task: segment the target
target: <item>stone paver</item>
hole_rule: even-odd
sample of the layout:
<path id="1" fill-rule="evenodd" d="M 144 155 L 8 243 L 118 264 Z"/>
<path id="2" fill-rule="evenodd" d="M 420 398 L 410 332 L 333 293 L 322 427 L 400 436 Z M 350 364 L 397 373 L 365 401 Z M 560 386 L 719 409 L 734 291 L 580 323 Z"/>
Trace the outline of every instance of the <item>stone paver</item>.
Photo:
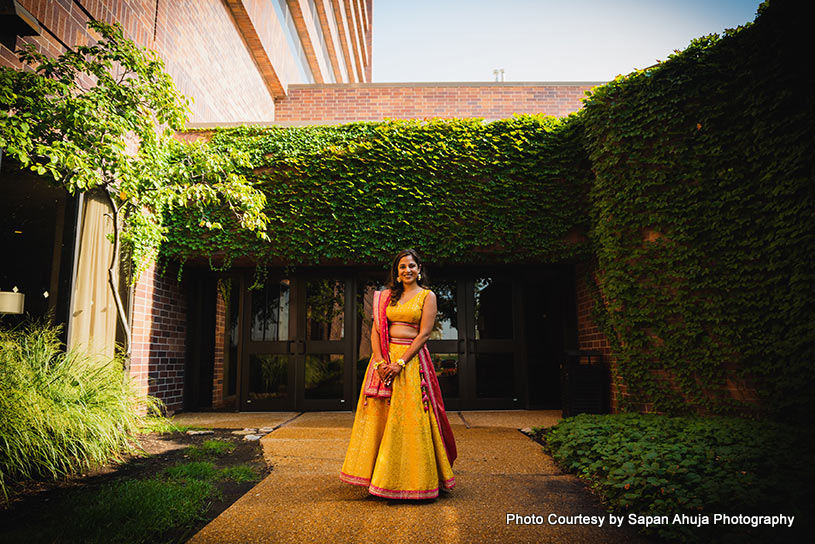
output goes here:
<path id="1" fill-rule="evenodd" d="M 300 412 L 251 412 L 241 413 L 229 412 L 225 413 L 217 412 L 191 412 L 178 414 L 170 419 L 177 424 L 216 429 L 233 429 L 275 427 L 297 416 Z"/>
<path id="2" fill-rule="evenodd" d="M 517 429 L 535 426 L 543 426 L 547 427 L 555 425 L 562 417 L 560 410 L 514 410 L 510 411 L 468 411 L 455 413 L 471 427 L 503 427 Z M 450 418 L 452 424 L 454 418 Z"/>
<path id="3" fill-rule="evenodd" d="M 364 487 L 347 485 L 338 478 L 350 436 L 353 413 L 306 413 L 283 421 L 280 427 L 261 439 L 266 460 L 274 467 L 272 473 L 192 538 L 190 544 L 237 543 L 379 542 L 420 544 L 497 542 L 528 543 L 580 543 L 649 542 L 626 525 L 621 529 L 582 524 L 506 525 L 507 514 L 547 516 L 552 513 L 562 516 L 590 515 L 607 518 L 604 508 L 576 477 L 561 473 L 539 446 L 516 429 L 556 422 L 551 412 L 463 412 L 463 420 L 454 412 L 449 414 L 460 455 L 453 466 L 457 483 L 452 492 L 430 501 L 397 501 L 371 496 Z M 233 414 L 239 427 L 251 426 L 246 422 L 254 414 Z"/>

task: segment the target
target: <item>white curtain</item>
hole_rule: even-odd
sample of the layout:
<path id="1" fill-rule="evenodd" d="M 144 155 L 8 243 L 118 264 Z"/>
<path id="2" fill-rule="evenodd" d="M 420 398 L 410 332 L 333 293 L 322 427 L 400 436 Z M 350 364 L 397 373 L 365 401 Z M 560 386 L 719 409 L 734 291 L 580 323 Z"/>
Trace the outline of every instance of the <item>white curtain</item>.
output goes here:
<path id="1" fill-rule="evenodd" d="M 106 235 L 113 232 L 113 224 L 110 207 L 105 196 L 98 192 L 93 191 L 85 194 L 82 224 L 79 230 L 80 243 L 74 288 L 71 299 L 72 314 L 68 347 L 87 350 L 90 354 L 106 358 L 112 358 L 114 354 L 117 319 L 115 303 L 108 281 L 108 270 L 113 252 L 113 245 Z"/>

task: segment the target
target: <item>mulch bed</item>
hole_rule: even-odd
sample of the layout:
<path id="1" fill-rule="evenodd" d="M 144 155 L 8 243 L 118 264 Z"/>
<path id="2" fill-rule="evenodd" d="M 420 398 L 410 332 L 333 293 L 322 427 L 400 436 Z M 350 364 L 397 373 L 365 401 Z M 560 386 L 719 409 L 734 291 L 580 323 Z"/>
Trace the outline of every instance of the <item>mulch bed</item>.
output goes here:
<path id="1" fill-rule="evenodd" d="M 139 436 L 139 444 L 150 456 L 125 455 L 123 464 L 110 463 L 83 474 L 57 480 L 44 480 L 28 481 L 10 486 L 9 503 L 4 503 L 0 494 L 0 527 L 6 529 L 33 524 L 54 523 L 69 527 L 65 520 L 48 517 L 52 506 L 70 498 L 80 490 L 94 490 L 112 482 L 148 478 L 159 475 L 166 469 L 181 463 L 199 460 L 212 462 L 217 469 L 240 465 L 248 465 L 255 469 L 261 479 L 271 472 L 262 455 L 262 447 L 258 441 L 245 441 L 242 436 L 233 435 L 230 430 L 218 429 L 213 434 L 193 435 L 179 432 L 171 433 L 150 433 Z M 162 536 L 161 542 L 177 541 L 185 536 L 191 537 L 257 484 L 257 482 L 236 483 L 231 481 L 218 481 L 213 484 L 221 491 L 221 498 L 215 498 L 203 517 L 192 527 L 180 528 Z M 193 459 L 184 452 L 188 446 L 200 446 L 205 440 L 220 440 L 233 442 L 235 449 L 231 453 L 205 459 Z"/>

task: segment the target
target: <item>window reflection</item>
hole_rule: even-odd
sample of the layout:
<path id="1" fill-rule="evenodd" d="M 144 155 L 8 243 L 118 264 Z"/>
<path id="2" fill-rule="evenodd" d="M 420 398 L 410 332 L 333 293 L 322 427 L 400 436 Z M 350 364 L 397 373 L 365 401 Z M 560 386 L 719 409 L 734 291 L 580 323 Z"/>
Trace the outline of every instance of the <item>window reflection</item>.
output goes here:
<path id="1" fill-rule="evenodd" d="M 259 354 L 250 356 L 250 369 L 248 397 L 253 400 L 288 398 L 288 370 L 289 356 L 273 354 Z"/>
<path id="2" fill-rule="evenodd" d="M 509 353 L 485 353 L 476 355 L 476 396 L 480 398 L 508 398 L 514 396 L 514 374 L 513 355 Z"/>
<path id="3" fill-rule="evenodd" d="M 251 299 L 252 324 L 250 333 L 251 341 L 280 341 L 289 339 L 289 315 L 290 285 L 288 279 L 269 281 L 259 290 L 252 292 Z"/>
<path id="4" fill-rule="evenodd" d="M 306 281 L 306 335 L 309 340 L 343 340 L 344 333 L 345 282 L 341 280 L 322 279 Z"/>
<path id="5" fill-rule="evenodd" d="M 306 356 L 305 365 L 305 399 L 337 399 L 343 397 L 343 371 L 345 357 L 341 354 L 312 354 Z"/>
<path id="6" fill-rule="evenodd" d="M 357 329 L 357 334 L 359 339 L 358 351 L 359 357 L 357 361 L 357 384 L 363 383 L 365 373 L 372 354 L 371 341 L 371 331 L 373 324 L 372 314 L 373 312 L 373 298 L 375 292 L 384 288 L 384 286 L 381 281 L 371 279 L 357 283 L 355 322 Z"/>
<path id="7" fill-rule="evenodd" d="M 459 364 L 459 354 L 455 353 L 431 353 L 431 357 L 442 394 L 445 399 L 459 397 L 459 378 L 458 374 Z"/>
<path id="8" fill-rule="evenodd" d="M 430 337 L 431 340 L 454 340 L 458 338 L 457 315 L 457 284 L 456 280 L 442 280 L 433 282 L 432 289 L 437 298 L 437 313 L 433 330 Z"/>
<path id="9" fill-rule="evenodd" d="M 513 337 L 512 292 L 512 286 L 511 282 L 490 277 L 480 277 L 475 280 L 475 287 L 474 291 L 475 299 L 474 311 L 475 339 L 509 339 Z"/>

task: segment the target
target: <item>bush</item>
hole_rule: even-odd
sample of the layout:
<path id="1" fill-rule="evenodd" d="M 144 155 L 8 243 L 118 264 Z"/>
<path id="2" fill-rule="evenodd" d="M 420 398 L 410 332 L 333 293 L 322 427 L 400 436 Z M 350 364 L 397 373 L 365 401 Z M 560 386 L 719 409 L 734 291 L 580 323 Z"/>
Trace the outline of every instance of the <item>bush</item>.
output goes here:
<path id="1" fill-rule="evenodd" d="M 129 439 L 135 435 L 143 421 L 139 408 L 145 406 L 152 411 L 159 411 L 159 399 L 138 396 L 130 384 L 123 379 L 123 364 L 117 359 L 102 361 L 73 350 L 65 353 L 58 339 L 59 329 L 45 322 L 36 322 L 9 329 L 0 325 L 0 485 L 4 498 L 8 500 L 8 484 L 15 480 L 39 477 L 57 477 L 78 472 L 119 457 L 119 452 L 134 450 Z"/>
<path id="2" fill-rule="evenodd" d="M 591 482 L 591 486 L 615 512 L 658 515 L 691 514 L 774 514 L 796 515 L 794 528 L 808 522 L 807 515 L 812 509 L 811 489 L 815 478 L 815 470 L 808 461 L 815 440 L 811 431 L 783 425 L 735 418 L 667 417 L 653 414 L 581 415 L 563 420 L 550 429 L 535 429 L 545 442 L 547 450 L 561 467 Z M 742 526 L 711 526 L 698 528 L 688 525 L 656 525 L 656 532 L 666 538 L 683 541 L 734 541 L 748 537 L 752 540 L 759 537 L 777 540 L 783 529 Z"/>

